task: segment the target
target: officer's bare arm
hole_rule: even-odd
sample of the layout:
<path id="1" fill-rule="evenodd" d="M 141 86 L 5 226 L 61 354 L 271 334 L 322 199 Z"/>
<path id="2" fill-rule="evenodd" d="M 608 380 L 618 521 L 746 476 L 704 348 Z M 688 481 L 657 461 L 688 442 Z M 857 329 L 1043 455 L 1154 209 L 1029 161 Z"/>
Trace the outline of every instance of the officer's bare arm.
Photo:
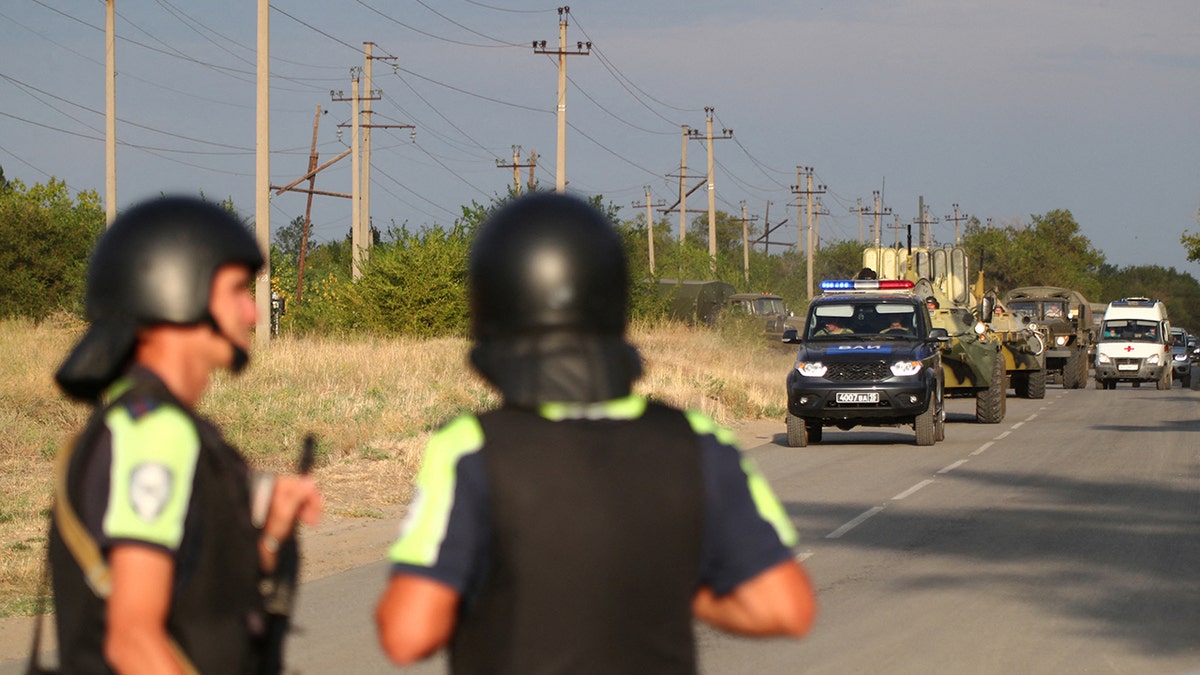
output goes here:
<path id="1" fill-rule="evenodd" d="M 391 660 L 400 665 L 407 665 L 428 657 L 448 642 L 454 630 L 460 596 L 456 590 L 446 584 L 416 575 L 399 574 L 392 577 L 377 607 L 376 616 L 380 644 Z"/>
<path id="2" fill-rule="evenodd" d="M 105 658 L 116 671 L 123 674 L 150 673 L 184 673 L 173 655 L 166 630 L 166 622 L 170 603 L 174 564 L 169 555 L 159 550 L 139 545 L 116 545 L 110 553 L 110 569 L 112 581 L 112 591 L 107 604 L 107 629 L 104 646 Z"/>
<path id="3" fill-rule="evenodd" d="M 800 565 L 793 561 L 785 561 L 771 567 L 740 585 L 726 595 L 716 596 L 710 588 L 704 587 L 699 590 L 693 600 L 693 614 L 698 618 L 720 629 L 734 633 L 755 636 L 782 635 L 800 637 L 808 632 L 815 618 L 816 608 L 815 595 L 808 575 Z"/>

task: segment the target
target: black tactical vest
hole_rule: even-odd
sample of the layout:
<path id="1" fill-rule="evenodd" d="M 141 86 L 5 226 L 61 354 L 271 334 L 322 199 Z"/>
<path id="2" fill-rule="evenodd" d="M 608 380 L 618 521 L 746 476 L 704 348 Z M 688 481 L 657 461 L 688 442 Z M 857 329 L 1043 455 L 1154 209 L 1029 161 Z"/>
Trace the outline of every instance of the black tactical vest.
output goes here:
<path id="1" fill-rule="evenodd" d="M 479 591 L 462 607 L 450 648 L 454 673 L 604 673 L 692 673 L 696 670 L 691 601 L 697 588 L 701 558 L 704 502 L 699 445 L 683 413 L 652 403 L 638 420 L 547 420 L 531 412 L 507 408 L 481 415 L 493 530 L 490 564 Z"/>
<path id="2" fill-rule="evenodd" d="M 200 436 L 200 448 L 184 534 L 177 554 L 171 605 L 166 629 L 201 673 L 251 673 L 257 668 L 261 647 L 259 637 L 264 621 L 261 596 L 258 590 L 259 566 L 256 529 L 251 525 L 247 466 L 241 456 L 226 443 L 215 427 L 186 410 L 157 379 L 138 376 L 133 387 L 108 406 L 98 407 L 77 442 L 68 473 L 68 492 L 77 511 L 80 470 L 106 430 L 103 423 L 109 407 L 145 398 L 178 406 L 190 416 Z M 111 673 L 102 655 L 105 629 L 105 602 L 92 593 L 72 555 L 52 521 L 49 539 L 57 617 L 56 623 L 62 673 Z"/>

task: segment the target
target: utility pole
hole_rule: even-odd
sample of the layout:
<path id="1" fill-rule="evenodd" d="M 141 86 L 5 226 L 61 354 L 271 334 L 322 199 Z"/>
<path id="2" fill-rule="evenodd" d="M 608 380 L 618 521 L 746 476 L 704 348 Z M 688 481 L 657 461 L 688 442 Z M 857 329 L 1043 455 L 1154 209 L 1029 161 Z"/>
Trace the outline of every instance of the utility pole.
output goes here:
<path id="1" fill-rule="evenodd" d="M 682 127 L 682 147 L 681 156 L 679 192 L 679 206 L 680 210 L 679 225 L 679 236 L 678 240 L 681 245 L 685 241 L 686 233 L 686 197 L 688 193 L 686 188 L 687 156 L 688 139 L 690 135 L 689 125 L 684 124 Z"/>
<path id="2" fill-rule="evenodd" d="M 866 212 L 867 208 L 862 205 L 862 198 L 857 198 L 856 206 L 849 208 L 850 213 L 858 213 L 858 242 L 860 246 L 863 244 L 864 231 L 863 230 L 863 214 Z"/>
<path id="3" fill-rule="evenodd" d="M 918 240 L 922 246 L 928 249 L 932 249 L 932 224 L 939 222 L 936 218 L 931 218 L 929 211 L 924 202 L 923 195 L 920 195 L 918 205 L 918 217 L 912 222 L 918 226 Z"/>
<path id="4" fill-rule="evenodd" d="M 315 172 L 318 162 L 317 144 L 319 123 L 322 110 L 320 105 L 317 105 L 314 120 L 308 172 L 310 176 L 309 181 L 309 191 L 306 197 L 306 207 L 298 262 L 296 300 L 297 304 L 302 300 L 303 282 L 307 251 L 307 241 L 309 237 L 313 196 L 312 190 L 315 186 Z"/>
<path id="5" fill-rule="evenodd" d="M 805 200 L 803 190 L 804 181 L 803 177 L 805 171 L 811 171 L 812 167 L 797 166 L 797 184 L 791 187 L 791 192 L 797 196 L 797 218 L 798 226 L 797 249 L 799 255 L 804 256 L 806 251 L 804 225 L 804 206 Z"/>
<path id="6" fill-rule="evenodd" d="M 566 47 L 566 39 L 569 11 L 569 6 L 558 7 L 559 21 L 559 46 L 557 50 L 546 50 L 546 41 L 533 41 L 534 54 L 558 55 L 557 125 L 557 146 L 556 189 L 557 193 L 564 193 L 566 184 L 565 154 L 566 128 L 566 57 L 572 55 L 589 55 L 592 42 L 577 42 L 576 51 L 568 51 Z"/>
<path id="7" fill-rule="evenodd" d="M 265 262 L 255 279 L 255 302 L 257 314 L 255 331 L 256 343 L 260 349 L 269 346 L 271 329 L 270 246 L 270 121 L 269 82 L 270 78 L 269 37 L 269 0 L 257 0 L 256 110 L 255 226 L 257 242 L 265 257 Z"/>
<path id="8" fill-rule="evenodd" d="M 521 193 L 520 180 L 520 168 L 530 168 L 529 188 L 533 189 L 533 171 L 535 155 L 532 151 L 529 163 L 525 164 L 520 163 L 520 154 L 523 148 L 519 145 L 512 145 L 512 164 L 505 164 L 497 158 L 496 163 L 497 168 L 513 168 L 513 191 L 518 197 Z"/>
<path id="9" fill-rule="evenodd" d="M 709 242 L 709 251 L 712 269 L 715 273 L 717 260 L 716 223 L 715 210 L 715 187 L 713 137 L 713 117 L 714 107 L 706 106 L 707 172 L 708 207 Z M 732 138 L 733 130 L 729 128 L 725 128 L 716 140 Z M 698 134 L 693 133 L 692 138 L 698 138 Z"/>
<path id="10" fill-rule="evenodd" d="M 815 189 L 813 187 L 813 167 L 798 167 L 798 182 L 801 177 L 805 178 L 806 187 L 802 188 L 798 185 L 792 187 L 792 193 L 806 197 L 803 201 L 804 205 L 804 212 L 807 224 L 806 266 L 808 298 L 812 298 L 814 289 L 814 252 L 815 240 L 814 236 L 813 203 L 812 195 L 825 194 L 826 186 L 822 184 Z M 803 228 L 801 227 L 801 235 L 803 239 Z"/>
<path id="11" fill-rule="evenodd" d="M 896 249 L 900 249 L 900 242 L 899 233 L 903 226 L 900 223 L 898 214 L 894 214 L 894 223 L 888 227 L 894 230 L 895 236 L 895 243 L 894 245 Z"/>
<path id="12" fill-rule="evenodd" d="M 879 248 L 882 246 L 881 241 L 881 217 L 887 215 L 893 215 L 890 207 L 881 209 L 881 195 L 880 191 L 876 190 L 872 192 L 874 205 L 872 210 L 866 213 L 873 217 L 873 240 L 875 248 Z"/>
<path id="13" fill-rule="evenodd" d="M 954 211 L 953 216 L 945 216 L 945 220 L 953 220 L 955 227 L 955 245 L 961 245 L 960 221 L 966 220 L 970 217 L 966 214 L 959 214 L 959 203 L 953 203 L 952 206 Z"/>
<path id="14" fill-rule="evenodd" d="M 644 204 L 633 203 L 634 208 L 644 206 L 646 210 L 645 215 L 647 225 L 649 270 L 652 275 L 655 273 L 655 246 L 653 230 L 653 223 L 652 208 L 656 208 L 665 206 L 665 202 L 652 203 L 651 198 L 651 189 L 649 185 L 644 186 L 645 194 L 645 200 Z"/>
<path id="15" fill-rule="evenodd" d="M 747 217 L 747 208 L 745 200 L 740 203 L 741 207 L 742 239 L 743 241 L 743 256 L 744 278 L 748 284 L 750 279 L 749 272 L 749 236 L 748 223 L 757 220 L 757 216 L 750 218 Z"/>
<path id="16" fill-rule="evenodd" d="M 539 156 L 536 151 L 531 149 L 528 164 L 528 188 L 532 191 L 535 186 L 535 178 L 534 176 L 537 163 Z"/>
<path id="17" fill-rule="evenodd" d="M 372 122 L 372 113 L 371 102 L 380 98 L 381 90 L 372 90 L 372 65 L 374 60 L 389 60 L 394 62 L 398 59 L 393 56 L 378 57 L 373 55 L 374 42 L 364 42 L 365 51 L 364 72 L 365 77 L 363 91 L 367 95 L 363 100 L 363 150 L 361 179 L 362 183 L 362 200 L 360 229 L 364 234 L 366 248 L 368 252 L 374 241 L 370 228 L 371 147 L 371 129 L 377 127 Z M 410 128 L 412 125 L 403 125 Z"/>
<path id="18" fill-rule="evenodd" d="M 830 212 L 824 207 L 820 197 L 815 198 L 814 223 L 814 245 L 816 250 L 820 249 L 821 241 L 819 227 L 820 216 L 825 215 L 830 215 Z M 820 184 L 819 189 L 823 192 L 827 186 Z"/>
<path id="19" fill-rule="evenodd" d="M 116 127 L 115 94 L 115 0 L 107 0 L 106 5 L 106 114 L 105 154 L 106 170 L 105 182 L 106 186 L 106 224 L 110 226 L 116 216 L 117 207 L 116 184 Z"/>
<path id="20" fill-rule="evenodd" d="M 372 57 L 369 48 L 364 67 L 351 67 L 351 92 L 348 98 L 342 90 L 330 92 L 331 100 L 337 102 L 349 101 L 352 105 L 351 124 L 338 124 L 339 129 L 348 126 L 352 127 L 350 152 L 352 168 L 351 211 L 352 279 L 356 280 L 362 277 L 362 268 L 368 258 L 373 239 L 370 229 L 369 206 L 364 196 L 369 194 L 369 163 L 363 160 L 370 157 L 369 133 L 372 128 L 399 128 L 416 129 L 412 124 L 379 124 L 364 123 L 363 116 L 368 113 L 370 101 L 379 100 L 381 91 L 361 90 L 359 74 L 369 68 L 373 60 L 390 60 L 396 57 Z M 374 43 L 363 43 L 372 47 Z"/>

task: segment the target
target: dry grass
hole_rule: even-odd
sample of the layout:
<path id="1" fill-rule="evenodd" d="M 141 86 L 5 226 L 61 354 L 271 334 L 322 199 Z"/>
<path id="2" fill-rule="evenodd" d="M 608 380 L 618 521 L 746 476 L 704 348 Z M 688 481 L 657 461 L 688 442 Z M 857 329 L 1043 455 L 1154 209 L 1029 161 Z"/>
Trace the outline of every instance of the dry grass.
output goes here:
<path id="1" fill-rule="evenodd" d="M 229 440 L 259 469 L 286 470 L 294 461 L 306 433 L 318 436 L 317 475 L 325 491 L 328 514 L 345 518 L 379 518 L 387 508 L 406 503 L 423 444 L 432 430 L 455 414 L 495 406 L 499 400 L 466 365 L 467 342 L 459 339 L 430 340 L 353 338 L 335 340 L 279 338 L 237 379 L 218 375 L 201 409 L 224 429 Z M 43 555 L 55 451 L 85 422 L 88 410 L 63 400 L 50 376 L 83 327 L 65 318 L 36 325 L 20 321 L 0 321 L 0 346 L 8 361 L 0 376 L 0 562 L 0 616 L 30 613 Z M 634 327 L 630 336 L 647 362 L 636 391 L 682 407 L 698 408 L 724 423 L 784 416 L 783 380 L 793 353 L 739 331 L 715 332 L 675 325 L 654 328 Z"/>

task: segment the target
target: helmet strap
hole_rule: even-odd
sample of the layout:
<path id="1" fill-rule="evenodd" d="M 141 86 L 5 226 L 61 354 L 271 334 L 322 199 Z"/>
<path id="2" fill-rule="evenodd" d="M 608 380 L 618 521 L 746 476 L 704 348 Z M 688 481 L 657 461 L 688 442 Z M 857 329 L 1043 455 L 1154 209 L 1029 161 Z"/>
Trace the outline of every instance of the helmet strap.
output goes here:
<path id="1" fill-rule="evenodd" d="M 248 351 L 235 343 L 221 328 L 211 313 L 206 313 L 206 321 L 216 335 L 225 339 L 229 344 L 233 352 L 232 362 L 229 367 L 230 372 L 234 374 L 238 374 L 244 370 L 249 363 L 250 357 Z"/>

